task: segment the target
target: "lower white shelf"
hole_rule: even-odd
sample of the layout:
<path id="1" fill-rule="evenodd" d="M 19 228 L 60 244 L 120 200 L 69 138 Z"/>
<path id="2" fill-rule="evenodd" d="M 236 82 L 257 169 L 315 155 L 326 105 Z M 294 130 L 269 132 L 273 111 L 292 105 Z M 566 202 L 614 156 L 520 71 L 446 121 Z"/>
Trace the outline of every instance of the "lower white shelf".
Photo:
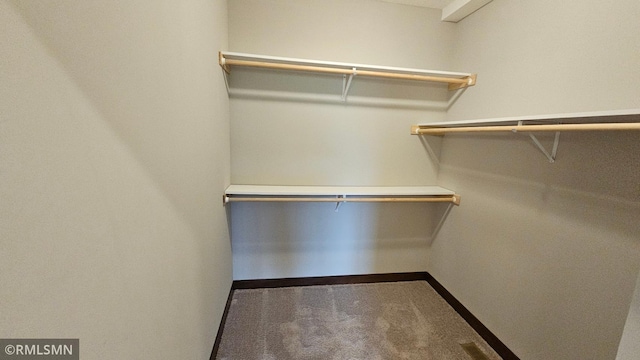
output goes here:
<path id="1" fill-rule="evenodd" d="M 345 202 L 446 202 L 460 205 L 460 196 L 453 191 L 439 186 L 344 186 L 286 186 L 264 185 L 230 185 L 225 191 L 223 198 L 224 205 L 230 202 L 332 202 L 340 203 Z"/>

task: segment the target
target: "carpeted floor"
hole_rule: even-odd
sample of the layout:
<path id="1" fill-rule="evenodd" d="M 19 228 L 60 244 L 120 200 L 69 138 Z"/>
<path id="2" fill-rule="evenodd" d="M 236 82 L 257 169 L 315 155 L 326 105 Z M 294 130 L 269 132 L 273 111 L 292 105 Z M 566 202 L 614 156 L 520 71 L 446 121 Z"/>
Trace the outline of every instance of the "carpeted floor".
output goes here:
<path id="1" fill-rule="evenodd" d="M 404 359 L 419 360 L 468 360 L 501 359 L 482 339 L 425 281 L 297 287 L 266 289 L 235 290 L 216 357 L 221 360 L 388 360 Z"/>

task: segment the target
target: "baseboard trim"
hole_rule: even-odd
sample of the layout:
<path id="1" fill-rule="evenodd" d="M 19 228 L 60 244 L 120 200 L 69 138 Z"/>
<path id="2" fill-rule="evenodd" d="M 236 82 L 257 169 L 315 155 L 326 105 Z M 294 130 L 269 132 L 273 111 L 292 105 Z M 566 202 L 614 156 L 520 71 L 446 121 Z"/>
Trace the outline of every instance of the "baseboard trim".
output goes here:
<path id="1" fill-rule="evenodd" d="M 215 360 L 222 336 L 228 312 L 234 291 L 240 289 L 276 288 L 280 287 L 326 285 L 349 284 L 383 282 L 414 281 L 418 280 L 425 281 L 474 329 L 504 360 L 520 360 L 513 352 L 461 303 L 441 284 L 427 272 L 411 272 L 407 273 L 393 273 L 335 276 L 268 279 L 238 280 L 233 281 L 211 355 L 210 360 Z"/>
<path id="2" fill-rule="evenodd" d="M 495 335 L 476 317 L 450 293 L 447 289 L 428 273 L 426 273 L 425 279 L 440 296 L 466 321 L 504 360 L 520 360 L 496 335 Z"/>
<path id="3" fill-rule="evenodd" d="M 355 275 L 333 276 L 310 277 L 292 278 L 266 279 L 246 280 L 239 280 L 233 281 L 232 289 L 247 289 L 272 288 L 298 286 L 330 285 L 368 283 L 424 280 L 428 273 L 424 272 L 413 272 L 409 273 L 395 273 L 373 274 Z"/>
<path id="4" fill-rule="evenodd" d="M 224 330 L 224 326 L 226 322 L 233 296 L 234 291 L 233 284 L 228 296 L 223 314 L 219 325 L 214 344 L 210 357 L 210 360 L 215 360 L 221 342 L 222 336 Z"/>

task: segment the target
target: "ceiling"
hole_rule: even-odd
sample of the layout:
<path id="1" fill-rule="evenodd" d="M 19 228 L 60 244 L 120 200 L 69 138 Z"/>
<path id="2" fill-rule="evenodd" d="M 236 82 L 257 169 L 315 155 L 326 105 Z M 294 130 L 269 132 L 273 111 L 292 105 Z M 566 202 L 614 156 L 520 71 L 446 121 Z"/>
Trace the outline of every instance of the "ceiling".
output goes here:
<path id="1" fill-rule="evenodd" d="M 380 0 L 387 2 L 432 8 L 442 10 L 442 21 L 457 22 L 469 15 L 493 0 Z"/>

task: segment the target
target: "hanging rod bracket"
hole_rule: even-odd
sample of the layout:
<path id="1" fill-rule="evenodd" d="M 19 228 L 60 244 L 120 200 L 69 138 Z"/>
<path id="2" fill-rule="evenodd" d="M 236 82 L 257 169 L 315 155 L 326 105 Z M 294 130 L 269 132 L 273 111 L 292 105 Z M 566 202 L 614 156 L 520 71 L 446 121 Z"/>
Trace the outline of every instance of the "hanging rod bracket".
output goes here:
<path id="1" fill-rule="evenodd" d="M 477 74 L 472 74 L 461 79 L 465 80 L 465 82 L 459 83 L 450 83 L 448 86 L 448 90 L 456 90 L 469 87 L 475 85 L 477 80 Z"/>
<path id="2" fill-rule="evenodd" d="M 226 59 L 221 51 L 220 53 L 219 51 L 219 64 L 226 74 L 230 74 L 230 68 L 228 64 L 226 63 Z"/>
<path id="3" fill-rule="evenodd" d="M 336 197 L 336 205 L 334 211 L 337 212 L 339 211 L 339 209 L 344 202 L 346 202 L 346 195 L 340 195 Z"/>
<path id="4" fill-rule="evenodd" d="M 550 154 L 540 142 L 534 134 L 530 133 L 529 132 L 529 136 L 534 143 L 542 153 L 546 156 L 550 163 L 554 163 L 555 161 L 555 157 Z"/>
<path id="5" fill-rule="evenodd" d="M 556 157 L 559 141 L 560 132 L 556 130 L 555 134 L 554 141 L 551 152 L 547 151 L 547 150 L 533 133 L 528 133 L 529 137 L 542 153 L 543 153 L 550 163 L 555 163 Z M 523 121 L 518 121 L 518 127 L 523 125 Z M 517 130 L 515 127 L 512 131 L 515 133 Z"/>
<path id="6" fill-rule="evenodd" d="M 343 87 L 342 96 L 341 98 L 343 102 L 345 102 L 347 97 L 347 95 L 351 85 L 353 77 L 358 74 L 357 73 L 357 70 L 354 66 L 353 71 L 349 76 L 347 81 L 347 74 L 343 74 Z"/>
<path id="7" fill-rule="evenodd" d="M 230 69 L 228 64 L 226 64 L 226 58 L 224 57 L 222 52 L 219 52 L 219 63 L 223 71 L 223 76 L 228 95 L 230 91 L 229 81 L 228 77 L 230 74 Z"/>

